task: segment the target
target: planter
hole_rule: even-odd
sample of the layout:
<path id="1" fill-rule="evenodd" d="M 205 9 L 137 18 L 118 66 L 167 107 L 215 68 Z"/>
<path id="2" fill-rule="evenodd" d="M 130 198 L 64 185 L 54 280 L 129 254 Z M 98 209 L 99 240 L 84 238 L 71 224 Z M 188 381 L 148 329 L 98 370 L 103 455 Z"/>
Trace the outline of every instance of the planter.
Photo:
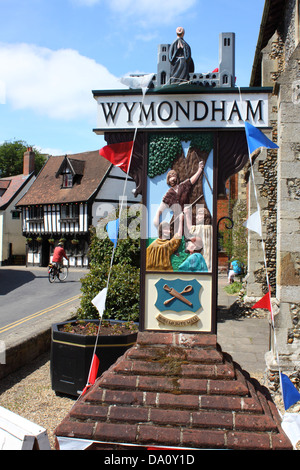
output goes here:
<path id="1" fill-rule="evenodd" d="M 75 333 L 60 331 L 61 326 L 78 322 L 75 320 L 52 325 L 51 350 L 50 369 L 52 388 L 55 392 L 63 393 L 74 396 L 78 396 L 85 387 L 87 380 L 94 350 L 96 338 L 95 336 L 87 336 Z M 121 335 L 99 335 L 96 348 L 96 353 L 100 361 L 98 373 L 98 377 L 112 365 L 128 349 L 135 344 L 137 337 L 137 332 Z M 98 324 L 100 320 L 87 320 L 86 323 L 94 323 Z M 109 322 L 113 324 L 122 324 L 123 322 L 114 320 Z"/>

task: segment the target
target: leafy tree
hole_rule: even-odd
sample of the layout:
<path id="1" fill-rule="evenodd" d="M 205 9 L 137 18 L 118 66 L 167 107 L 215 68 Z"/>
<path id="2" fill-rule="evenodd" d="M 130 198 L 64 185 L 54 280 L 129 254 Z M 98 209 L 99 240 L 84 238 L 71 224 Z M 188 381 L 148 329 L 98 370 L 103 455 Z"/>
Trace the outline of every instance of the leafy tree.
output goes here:
<path id="1" fill-rule="evenodd" d="M 139 313 L 140 293 L 139 289 L 140 283 L 140 271 L 139 267 L 140 257 L 140 239 L 135 240 L 129 238 L 123 239 L 119 239 L 117 245 L 114 256 L 114 263 L 111 269 L 110 277 L 107 295 L 105 312 L 103 318 L 127 321 L 138 321 L 139 317 Z M 99 318 L 98 312 L 91 301 L 102 289 L 106 287 L 109 272 L 113 246 L 112 242 L 107 238 L 99 238 L 96 233 L 93 227 L 90 229 L 91 235 L 91 241 L 89 250 L 90 264 L 90 271 L 81 281 L 82 285 L 81 289 L 82 293 L 80 307 L 77 312 L 78 319 L 88 319 Z"/>
<path id="2" fill-rule="evenodd" d="M 0 147 L 0 178 L 22 174 L 23 172 L 23 158 L 24 154 L 29 146 L 26 142 L 18 140 L 11 142 L 6 140 Z M 32 148 L 35 153 L 35 173 L 37 174 L 45 163 L 46 159 L 45 155 L 41 154 L 36 148 L 32 147 Z"/>

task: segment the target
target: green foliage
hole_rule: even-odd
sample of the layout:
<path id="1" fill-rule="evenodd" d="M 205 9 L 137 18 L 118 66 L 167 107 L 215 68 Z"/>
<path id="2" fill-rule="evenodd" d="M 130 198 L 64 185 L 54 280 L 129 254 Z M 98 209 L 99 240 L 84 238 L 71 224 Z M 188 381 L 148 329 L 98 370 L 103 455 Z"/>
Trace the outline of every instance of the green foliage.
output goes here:
<path id="1" fill-rule="evenodd" d="M 23 173 L 23 158 L 24 154 L 29 146 L 26 142 L 20 140 L 11 142 L 7 141 L 0 145 L 0 178 L 11 176 L 18 175 Z M 40 170 L 46 161 L 46 157 L 43 155 L 33 147 L 32 147 L 35 154 L 35 173 L 37 174 Z"/>
<path id="2" fill-rule="evenodd" d="M 248 248 L 247 229 L 243 225 L 247 218 L 247 209 L 245 201 L 241 200 L 236 203 L 233 210 L 233 219 L 234 225 L 232 230 L 225 229 L 221 231 L 223 243 L 222 244 L 228 256 L 229 260 L 235 259 L 242 263 L 246 269 L 247 264 Z"/>
<path id="3" fill-rule="evenodd" d="M 233 282 L 233 283 L 229 285 L 224 287 L 224 291 L 225 290 L 227 294 L 232 295 L 234 295 L 240 292 L 242 288 L 242 282 L 236 281 Z"/>
<path id="4" fill-rule="evenodd" d="M 127 321 L 138 321 L 139 315 L 140 292 L 139 288 L 140 284 L 140 272 L 139 268 L 140 256 L 140 251 L 139 240 L 134 240 L 127 238 L 118 240 L 114 256 L 114 263 L 111 270 L 106 301 L 106 308 L 103 318 Z M 89 253 L 90 259 L 90 272 L 81 280 L 82 286 L 81 288 L 82 294 L 80 307 L 77 313 L 78 318 L 92 319 L 99 317 L 98 311 L 94 306 L 91 301 L 102 289 L 106 287 L 109 273 L 113 246 L 112 242 L 108 238 L 102 239 L 98 238 L 93 227 L 91 230 L 91 241 Z"/>
<path id="5" fill-rule="evenodd" d="M 164 173 L 170 168 L 172 167 L 174 160 L 180 156 L 182 152 L 182 141 L 191 141 L 190 147 L 199 148 L 200 150 L 209 152 L 213 146 L 212 133 L 206 132 L 199 133 L 153 134 L 149 136 L 149 151 L 148 172 L 148 176 L 151 178 Z"/>

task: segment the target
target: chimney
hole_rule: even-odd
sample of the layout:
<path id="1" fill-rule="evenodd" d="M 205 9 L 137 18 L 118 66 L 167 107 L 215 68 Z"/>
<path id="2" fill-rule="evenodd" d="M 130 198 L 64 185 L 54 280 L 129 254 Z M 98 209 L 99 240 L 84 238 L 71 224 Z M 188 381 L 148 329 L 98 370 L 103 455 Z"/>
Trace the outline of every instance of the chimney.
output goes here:
<path id="1" fill-rule="evenodd" d="M 23 175 L 28 175 L 35 171 L 35 153 L 32 149 L 32 147 L 28 147 L 26 152 L 24 153 L 23 164 Z"/>

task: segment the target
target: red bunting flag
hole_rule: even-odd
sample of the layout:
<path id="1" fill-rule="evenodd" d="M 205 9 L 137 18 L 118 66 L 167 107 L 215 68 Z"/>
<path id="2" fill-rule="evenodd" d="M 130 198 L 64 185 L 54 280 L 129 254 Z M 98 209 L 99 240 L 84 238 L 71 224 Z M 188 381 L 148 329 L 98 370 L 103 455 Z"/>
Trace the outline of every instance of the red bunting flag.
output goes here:
<path id="1" fill-rule="evenodd" d="M 94 354 L 90 370 L 88 379 L 87 384 L 82 392 L 82 396 L 86 393 L 89 388 L 94 384 L 97 377 L 99 365 L 100 362 L 99 359 L 96 354 Z"/>
<path id="2" fill-rule="evenodd" d="M 100 361 L 99 360 L 98 356 L 95 354 L 94 354 L 92 362 L 91 369 L 89 375 L 88 383 L 92 385 L 93 384 L 94 384 L 97 377 L 98 370 Z"/>
<path id="3" fill-rule="evenodd" d="M 252 306 L 252 309 L 260 308 L 267 309 L 271 312 L 272 312 L 271 301 L 270 287 L 268 293 L 264 295 L 261 299 Z"/>
<path id="4" fill-rule="evenodd" d="M 128 142 L 124 142 L 113 144 L 108 145 L 99 150 L 99 154 L 126 173 L 128 173 L 131 157 L 133 146 L 133 140 Z"/>

